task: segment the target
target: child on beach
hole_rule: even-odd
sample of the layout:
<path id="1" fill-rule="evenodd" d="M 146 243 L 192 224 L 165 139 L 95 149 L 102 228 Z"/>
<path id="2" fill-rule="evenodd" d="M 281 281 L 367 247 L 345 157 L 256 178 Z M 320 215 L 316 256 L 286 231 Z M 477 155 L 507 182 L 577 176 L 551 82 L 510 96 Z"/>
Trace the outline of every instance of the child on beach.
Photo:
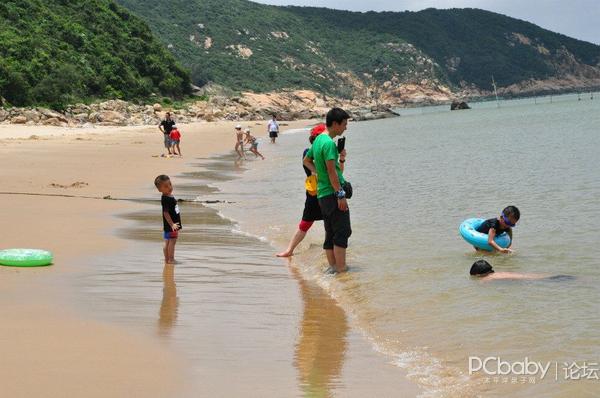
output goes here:
<path id="1" fill-rule="evenodd" d="M 330 266 L 326 273 L 345 273 L 348 269 L 346 265 L 346 253 L 348 245 L 348 240 L 352 233 L 350 214 L 347 199 L 352 195 L 349 187 L 347 192 L 344 187 L 348 185 L 343 175 L 342 166 L 346 160 L 341 158 L 342 152 L 332 139 L 342 136 L 346 129 L 350 115 L 342 109 L 337 107 L 331 109 L 326 116 L 326 125 L 327 131 L 318 135 L 304 158 L 304 164 L 308 169 L 317 174 L 317 196 L 324 222 L 325 232 L 325 238 L 323 246 Z"/>
<path id="2" fill-rule="evenodd" d="M 181 134 L 175 125 L 173 128 L 170 133 L 169 135 L 171 142 L 171 150 L 172 154 L 181 156 L 180 144 Z M 177 148 L 177 151 L 175 151 L 175 148 Z"/>
<path id="3" fill-rule="evenodd" d="M 280 253 L 276 254 L 277 257 L 291 257 L 296 247 L 300 244 L 315 221 L 319 220 L 323 220 L 323 218 L 317 197 L 317 176 L 310 169 L 303 165 L 306 176 L 305 184 L 306 192 L 306 199 L 303 213 L 298 229 L 290 241 L 287 249 Z M 326 131 L 326 125 L 323 123 L 316 126 L 311 129 L 311 134 L 309 138 L 311 146 L 318 135 Z M 307 147 L 303 153 L 302 160 L 310 149 Z"/>
<path id="4" fill-rule="evenodd" d="M 154 183 L 158 191 L 162 193 L 161 201 L 162 209 L 164 231 L 163 236 L 165 243 L 163 250 L 166 264 L 174 264 L 175 260 L 174 256 L 175 250 L 175 246 L 178 236 L 178 231 L 182 228 L 179 207 L 175 198 L 172 194 L 173 190 L 172 184 L 169 177 L 166 175 L 158 175 L 155 179 Z"/>
<path id="5" fill-rule="evenodd" d="M 263 160 L 265 159 L 263 155 L 257 150 L 258 146 L 258 143 L 257 138 L 252 135 L 249 128 L 246 128 L 245 131 L 246 136 L 245 137 L 245 143 L 250 145 L 250 151 L 255 154 L 256 158 L 260 156 Z"/>
<path id="6" fill-rule="evenodd" d="M 245 159 L 244 151 L 243 147 L 244 141 L 244 133 L 242 130 L 242 126 L 238 124 L 235 127 L 236 142 L 234 150 L 235 150 L 238 155 L 238 160 Z"/>
<path id="7" fill-rule="evenodd" d="M 488 235 L 488 244 L 494 248 L 497 251 L 501 253 L 511 253 L 514 251 L 510 247 L 513 242 L 512 228 L 515 227 L 520 218 L 520 212 L 518 208 L 514 206 L 507 206 L 498 218 L 489 219 L 483 222 L 477 229 L 477 231 Z M 504 232 L 508 234 L 511 240 L 509 246 L 505 248 L 500 247 L 493 239 Z"/>

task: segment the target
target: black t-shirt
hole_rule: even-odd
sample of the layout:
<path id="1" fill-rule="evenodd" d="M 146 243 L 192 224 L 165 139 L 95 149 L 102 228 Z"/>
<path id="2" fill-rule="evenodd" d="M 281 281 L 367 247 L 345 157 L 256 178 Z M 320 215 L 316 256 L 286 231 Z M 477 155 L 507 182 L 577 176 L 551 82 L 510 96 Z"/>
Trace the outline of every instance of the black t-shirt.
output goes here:
<path id="1" fill-rule="evenodd" d="M 161 121 L 161 126 L 163 126 L 164 134 L 170 134 L 171 130 L 172 130 L 174 125 L 175 125 L 175 121 L 171 119 L 167 120 L 168 119 L 165 119 Z"/>
<path id="2" fill-rule="evenodd" d="M 510 230 L 510 228 L 504 229 L 501 228 L 499 220 L 496 218 L 492 218 L 494 219 L 489 219 L 483 222 L 477 229 L 477 231 L 486 234 L 488 234 L 490 229 L 494 228 L 496 232 L 496 236 L 497 236 L 501 234 Z"/>
<path id="3" fill-rule="evenodd" d="M 161 200 L 162 210 L 168 212 L 173 222 L 179 224 L 182 228 L 179 207 L 175 198 L 171 196 L 162 195 Z M 163 223 L 165 233 L 166 232 L 171 232 L 172 228 L 166 219 L 163 212 Z"/>

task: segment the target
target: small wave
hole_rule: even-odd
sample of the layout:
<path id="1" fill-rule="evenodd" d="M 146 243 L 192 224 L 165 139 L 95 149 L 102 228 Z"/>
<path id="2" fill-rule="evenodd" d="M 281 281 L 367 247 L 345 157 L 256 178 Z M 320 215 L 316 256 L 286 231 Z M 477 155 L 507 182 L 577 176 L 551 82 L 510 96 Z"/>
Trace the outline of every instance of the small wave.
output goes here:
<path id="1" fill-rule="evenodd" d="M 425 398 L 436 397 L 464 397 L 474 395 L 469 392 L 473 387 L 473 381 L 458 369 L 448 365 L 432 355 L 425 349 L 402 347 L 401 342 L 390 342 L 382 341 L 376 330 L 372 330 L 367 320 L 361 320 L 364 316 L 361 306 L 348 290 L 352 290 L 352 284 L 360 282 L 351 273 L 339 276 L 325 274 L 323 270 L 328 266 L 320 244 L 308 243 L 302 251 L 293 258 L 294 265 L 298 268 L 302 277 L 317 284 L 343 309 L 352 322 L 356 330 L 363 335 L 374 351 L 380 354 L 392 364 L 405 372 L 409 380 L 413 381 L 423 388 L 421 396 Z M 251 233 L 246 230 L 243 222 L 226 215 L 222 211 L 228 212 L 229 208 L 221 208 L 217 206 L 210 206 L 217 210 L 217 216 L 232 223 L 231 233 L 251 238 L 270 245 L 274 248 L 278 246 L 275 237 L 282 236 L 283 227 L 276 224 L 264 225 L 264 232 Z M 285 134 L 307 133 L 309 128 L 287 130 Z M 218 183 L 213 185 L 219 189 Z"/>
<path id="2" fill-rule="evenodd" d="M 423 349 L 416 349 L 411 351 L 399 352 L 386 348 L 368 336 L 366 336 L 376 351 L 390 358 L 392 364 L 406 371 L 409 379 L 416 382 L 423 387 L 424 391 L 418 396 L 423 398 L 444 397 L 463 397 L 470 396 L 469 391 L 472 387 L 470 378 L 462 373 L 460 370 L 449 367 Z"/>
<path id="3" fill-rule="evenodd" d="M 472 380 L 459 369 L 448 365 L 432 355 L 424 348 L 417 348 L 406 350 L 396 347 L 401 342 L 386 342 L 381 340 L 376 331 L 369 331 L 369 325 L 361 321 L 361 313 L 360 308 L 353 304 L 344 290 L 344 284 L 353 283 L 348 280 L 343 281 L 339 277 L 324 274 L 319 264 L 325 266 L 326 260 L 322 258 L 321 263 L 312 257 L 310 261 L 298 264 L 301 273 L 304 278 L 315 281 L 323 290 L 339 304 L 353 321 L 353 326 L 371 345 L 374 351 L 388 358 L 390 363 L 405 371 L 408 379 L 416 383 L 423 388 L 423 392 L 418 396 L 423 398 L 444 397 L 467 397 L 477 394 L 472 390 L 475 386 Z"/>
<path id="4" fill-rule="evenodd" d="M 245 236 L 251 238 L 257 239 L 262 242 L 267 243 L 270 241 L 267 237 L 253 234 L 247 232 L 240 229 L 238 224 L 236 224 L 231 230 L 232 233 L 238 235 Z"/>
<path id="5" fill-rule="evenodd" d="M 294 129 L 284 130 L 284 134 L 295 134 L 302 133 L 307 134 L 310 130 L 310 128 L 298 128 Z"/>

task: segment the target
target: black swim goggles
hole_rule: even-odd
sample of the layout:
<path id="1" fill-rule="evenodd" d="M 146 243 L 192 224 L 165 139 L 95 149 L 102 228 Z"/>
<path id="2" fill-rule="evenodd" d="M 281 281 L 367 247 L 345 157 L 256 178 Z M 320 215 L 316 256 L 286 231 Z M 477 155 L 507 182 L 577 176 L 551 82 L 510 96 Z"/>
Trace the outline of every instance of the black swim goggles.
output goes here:
<path id="1" fill-rule="evenodd" d="M 503 212 L 502 215 L 501 214 L 503 220 L 508 226 L 512 228 L 512 227 L 516 227 L 516 222 L 515 224 L 511 223 L 511 222 L 508 218 Z"/>

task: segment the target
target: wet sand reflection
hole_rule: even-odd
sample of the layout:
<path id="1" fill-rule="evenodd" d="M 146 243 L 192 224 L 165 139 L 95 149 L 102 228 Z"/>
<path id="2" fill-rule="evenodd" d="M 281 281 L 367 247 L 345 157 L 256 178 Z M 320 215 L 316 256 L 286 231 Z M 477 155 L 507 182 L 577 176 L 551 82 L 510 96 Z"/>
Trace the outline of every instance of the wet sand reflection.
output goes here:
<path id="1" fill-rule="evenodd" d="M 179 300 L 177 296 L 177 291 L 174 279 L 174 265 L 170 264 L 165 264 L 163 271 L 163 295 L 159 312 L 158 328 L 158 332 L 160 336 L 166 337 L 170 335 L 171 330 L 176 322 L 178 313 Z"/>
<path id="2" fill-rule="evenodd" d="M 325 293 L 319 286 L 303 279 L 299 272 L 294 266 L 290 266 L 290 271 L 299 284 L 304 307 L 300 330 L 300 336 L 296 345 L 295 358 L 295 365 L 299 373 L 300 387 L 306 397 L 329 397 L 333 395 L 332 390 L 338 385 L 344 361 L 345 353 L 347 346 L 347 334 L 349 329 L 345 313 L 330 296 Z"/>

